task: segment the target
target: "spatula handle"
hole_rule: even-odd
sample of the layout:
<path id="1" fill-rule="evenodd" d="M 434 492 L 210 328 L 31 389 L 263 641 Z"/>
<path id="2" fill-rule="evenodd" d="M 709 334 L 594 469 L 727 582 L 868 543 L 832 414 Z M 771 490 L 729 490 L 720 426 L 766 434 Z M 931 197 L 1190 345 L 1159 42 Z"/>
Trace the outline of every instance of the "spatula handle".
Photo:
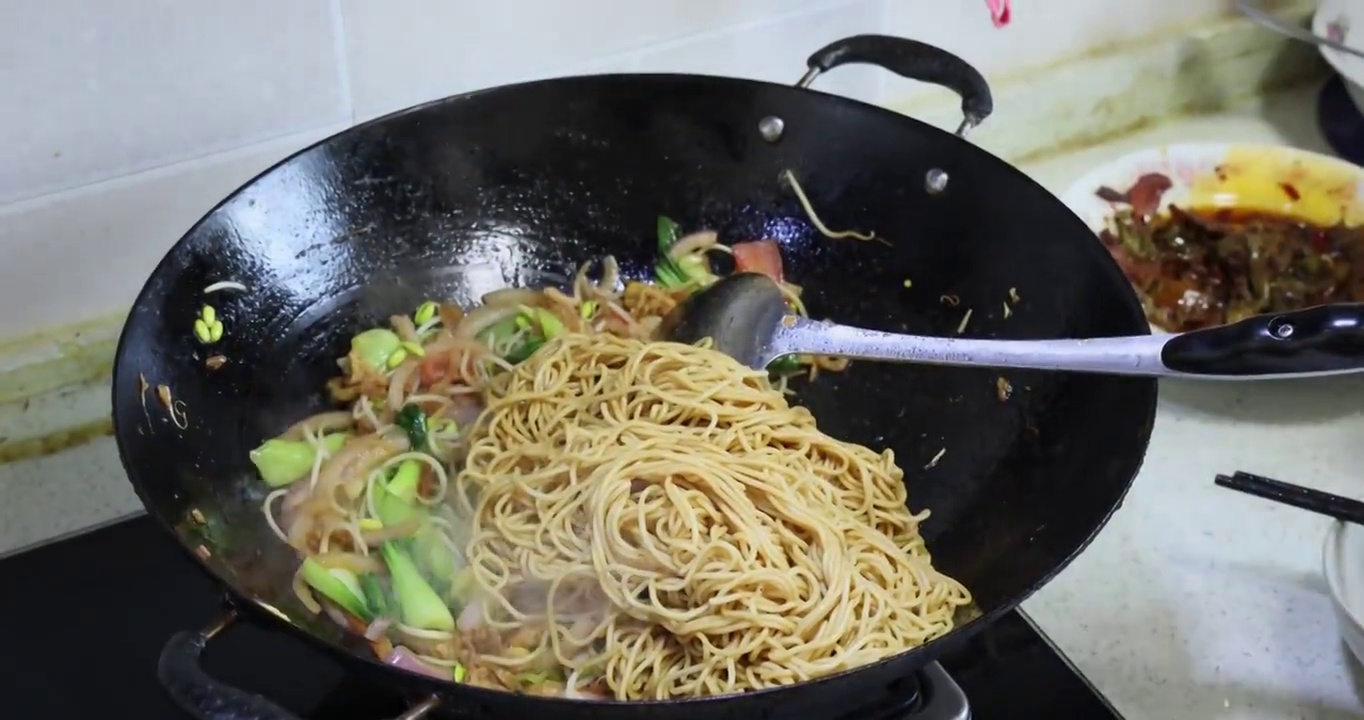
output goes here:
<path id="1" fill-rule="evenodd" d="M 1090 339 L 1008 340 L 903 335 L 803 319 L 783 322 L 770 346 L 775 355 L 794 353 L 838 356 L 859 359 L 958 366 L 1000 367 L 1084 372 L 1104 374 L 1234 380 L 1248 380 L 1344 374 L 1364 370 L 1364 303 L 1316 307 L 1291 313 L 1253 317 L 1234 324 L 1176 335 L 1146 335 Z"/>
<path id="2" fill-rule="evenodd" d="M 1192 376 L 1226 376 L 1252 378 L 1274 376 L 1324 375 L 1364 370 L 1364 304 L 1350 303 L 1317 306 L 1293 312 L 1255 316 L 1235 323 L 1176 335 L 1169 339 L 1162 351 L 1162 363 L 1171 370 Z"/>

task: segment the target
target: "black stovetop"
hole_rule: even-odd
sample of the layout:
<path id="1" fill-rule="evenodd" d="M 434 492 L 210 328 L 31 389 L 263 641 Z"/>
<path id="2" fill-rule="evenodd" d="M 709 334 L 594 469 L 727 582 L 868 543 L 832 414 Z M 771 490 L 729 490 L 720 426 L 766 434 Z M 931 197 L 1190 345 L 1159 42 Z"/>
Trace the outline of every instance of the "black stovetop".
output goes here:
<path id="1" fill-rule="evenodd" d="M 154 669 L 163 643 L 176 631 L 203 627 L 221 613 L 221 597 L 212 584 L 150 519 L 143 516 L 0 560 L 0 614 L 9 624 L 0 655 L 0 692 L 6 699 L 3 718 L 137 718 L 141 720 L 183 720 L 187 717 L 172 704 L 157 682 Z M 940 661 L 970 701 L 972 720 L 1011 718 L 1066 718 L 1070 720 L 1117 720 L 1119 716 L 1025 617 L 1014 613 L 983 632 L 980 640 Z M 394 717 L 405 709 L 398 699 L 383 689 L 347 676 L 335 662 L 282 633 L 241 625 L 210 645 L 205 657 L 205 668 L 217 678 L 260 693 L 311 720 L 377 720 Z"/>

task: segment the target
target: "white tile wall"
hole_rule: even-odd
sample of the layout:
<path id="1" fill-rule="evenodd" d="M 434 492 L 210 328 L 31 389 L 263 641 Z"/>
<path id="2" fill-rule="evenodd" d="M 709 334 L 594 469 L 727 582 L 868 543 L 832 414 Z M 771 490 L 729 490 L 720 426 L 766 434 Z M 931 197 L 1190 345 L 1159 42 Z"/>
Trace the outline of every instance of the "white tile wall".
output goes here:
<path id="1" fill-rule="evenodd" d="M 9 0 L 0 12 L 0 88 L 2 92 L 0 122 L 0 204 L 123 175 L 340 121 L 345 113 L 328 0 L 237 0 L 225 3 L 202 0 Z"/>
<path id="2" fill-rule="evenodd" d="M 1022 73 L 1033 67 L 1090 50 L 1095 50 L 1155 32 L 1165 26 L 1183 23 L 1230 10 L 1233 0 L 1014 0 L 1011 24 L 992 32 L 982 0 L 957 0 L 949 2 L 926 0 L 890 0 L 885 32 L 912 37 L 942 47 L 968 59 L 990 78 Z M 1260 5 L 1271 6 L 1270 0 L 1259 0 Z"/>
<path id="3" fill-rule="evenodd" d="M 983 0 L 286 0 L 117 0 L 6 0 L 0 8 L 0 265 L 0 338 L 119 310 L 126 305 L 155 261 L 196 218 L 239 183 L 294 149 L 349 123 L 460 91 L 534 77 L 610 71 L 674 71 L 710 73 L 792 82 L 800 75 L 805 57 L 823 43 L 849 33 L 880 32 L 910 36 L 952 49 L 996 77 L 1222 9 L 1228 0 L 1014 0 L 1013 25 L 993 29 Z M 818 88 L 870 100 L 903 97 L 914 85 L 867 68 L 844 68 L 820 80 Z M 60 295 L 47 291 L 50 278 L 65 278 Z"/>

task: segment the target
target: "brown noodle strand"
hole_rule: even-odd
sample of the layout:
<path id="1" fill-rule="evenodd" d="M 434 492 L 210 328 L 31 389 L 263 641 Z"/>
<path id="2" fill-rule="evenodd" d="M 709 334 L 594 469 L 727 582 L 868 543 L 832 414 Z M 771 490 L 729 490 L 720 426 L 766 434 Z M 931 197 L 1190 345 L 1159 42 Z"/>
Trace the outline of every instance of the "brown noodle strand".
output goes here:
<path id="1" fill-rule="evenodd" d="M 533 632 L 532 646 L 483 652 L 478 661 L 508 668 L 560 667 L 573 677 L 601 677 L 618 700 L 661 699 L 721 694 L 787 684 L 870 663 L 930 640 L 952 629 L 954 610 L 971 602 L 966 588 L 934 570 L 917 527 L 927 514 L 908 511 L 902 473 L 889 450 L 880 453 L 821 434 L 807 409 L 790 406 L 766 377 L 709 348 L 599 335 L 572 334 L 550 342 L 510 373 L 496 378 L 471 442 L 466 465 L 454 481 L 460 498 L 476 498 L 468 555 L 485 602 L 486 623 L 501 634 Z"/>

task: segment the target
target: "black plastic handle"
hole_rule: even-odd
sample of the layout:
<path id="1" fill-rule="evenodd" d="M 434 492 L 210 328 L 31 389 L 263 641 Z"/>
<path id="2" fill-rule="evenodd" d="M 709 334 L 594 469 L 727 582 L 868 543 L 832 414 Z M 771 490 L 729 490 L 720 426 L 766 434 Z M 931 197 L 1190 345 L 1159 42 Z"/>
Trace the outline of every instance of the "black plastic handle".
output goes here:
<path id="1" fill-rule="evenodd" d="M 158 678 L 174 702 L 187 713 L 200 720 L 303 720 L 296 715 L 264 697 L 228 685 L 213 678 L 202 670 L 200 659 L 209 641 L 233 623 L 236 614 L 229 614 L 224 619 L 201 631 L 186 631 L 175 634 L 162 650 L 157 666 Z"/>
<path id="2" fill-rule="evenodd" d="M 960 96 L 963 116 L 970 126 L 978 125 L 991 114 L 993 107 L 991 91 L 984 77 L 971 65 L 956 55 L 936 47 L 913 40 L 886 35 L 866 34 L 844 38 L 833 42 L 812 54 L 806 62 L 811 71 L 826 72 L 844 64 L 872 64 L 907 78 L 942 86 L 952 90 Z"/>
<path id="3" fill-rule="evenodd" d="M 1196 375 L 1257 376 L 1330 374 L 1364 370 L 1364 302 L 1320 306 L 1287 313 L 1260 315 L 1227 325 L 1189 332 L 1173 337 L 1162 347 L 1161 360 L 1168 369 Z"/>

